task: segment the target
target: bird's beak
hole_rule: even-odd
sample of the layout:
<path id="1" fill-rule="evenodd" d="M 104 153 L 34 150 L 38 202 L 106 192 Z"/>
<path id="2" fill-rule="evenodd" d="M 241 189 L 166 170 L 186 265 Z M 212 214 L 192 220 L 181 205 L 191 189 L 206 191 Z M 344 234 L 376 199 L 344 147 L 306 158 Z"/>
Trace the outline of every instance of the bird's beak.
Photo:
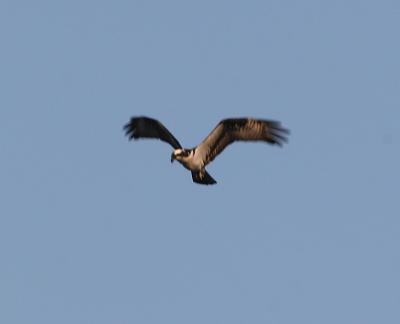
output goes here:
<path id="1" fill-rule="evenodd" d="M 175 156 L 173 152 L 171 155 L 171 163 L 173 163 L 175 159 Z"/>

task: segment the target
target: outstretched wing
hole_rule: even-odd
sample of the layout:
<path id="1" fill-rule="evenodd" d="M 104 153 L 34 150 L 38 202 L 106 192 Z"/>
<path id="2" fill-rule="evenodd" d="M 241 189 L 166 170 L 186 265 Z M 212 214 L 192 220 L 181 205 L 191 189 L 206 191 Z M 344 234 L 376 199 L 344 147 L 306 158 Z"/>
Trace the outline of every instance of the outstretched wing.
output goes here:
<path id="1" fill-rule="evenodd" d="M 126 134 L 129 138 L 129 140 L 133 139 L 146 138 L 155 138 L 170 144 L 174 149 L 182 148 L 179 142 L 169 131 L 166 127 L 157 120 L 147 117 L 132 117 L 129 122 L 124 127 Z"/>
<path id="2" fill-rule="evenodd" d="M 195 159 L 200 159 L 203 165 L 208 164 L 230 144 L 236 141 L 263 141 L 272 144 L 276 144 L 280 146 L 287 141 L 288 130 L 281 127 L 280 122 L 268 120 L 263 120 L 248 118 L 240 118 L 238 119 L 226 119 L 221 121 L 201 144 L 196 147 L 195 155 Z"/>

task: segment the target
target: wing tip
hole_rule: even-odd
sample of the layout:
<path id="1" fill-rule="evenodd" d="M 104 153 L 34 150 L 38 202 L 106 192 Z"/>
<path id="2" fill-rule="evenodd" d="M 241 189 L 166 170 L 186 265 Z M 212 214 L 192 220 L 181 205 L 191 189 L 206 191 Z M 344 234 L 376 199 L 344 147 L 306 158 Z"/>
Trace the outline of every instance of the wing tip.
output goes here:
<path id="1" fill-rule="evenodd" d="M 123 131 L 125 132 L 125 136 L 127 136 L 129 141 L 130 140 L 135 139 L 135 140 L 138 139 L 137 130 L 137 126 L 138 118 L 136 117 L 132 117 L 128 123 L 123 126 Z"/>
<path id="2" fill-rule="evenodd" d="M 289 142 L 289 139 L 285 135 L 274 132 L 268 136 L 268 138 L 271 142 L 269 143 L 274 144 L 275 144 L 279 146 L 279 147 L 283 147 L 283 145 Z"/>
<path id="3" fill-rule="evenodd" d="M 282 148 L 283 144 L 288 142 L 289 141 L 288 137 L 290 134 L 290 130 L 281 126 L 281 123 L 278 121 L 271 121 L 267 120 L 269 121 L 263 121 L 266 123 L 267 127 L 267 136 L 270 141 L 271 144 L 276 144 Z"/>

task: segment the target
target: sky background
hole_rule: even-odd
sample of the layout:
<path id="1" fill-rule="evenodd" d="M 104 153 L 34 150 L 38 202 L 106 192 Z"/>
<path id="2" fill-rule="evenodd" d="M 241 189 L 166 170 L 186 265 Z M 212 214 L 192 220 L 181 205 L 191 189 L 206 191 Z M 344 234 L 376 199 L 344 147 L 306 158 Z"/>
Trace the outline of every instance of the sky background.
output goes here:
<path id="1" fill-rule="evenodd" d="M 400 144 L 400 1 L 342 0 L 201 1 L 1 0 L 0 11 L 0 322 L 9 324 L 154 323 L 195 324 L 213 323 L 332 324 L 400 323 Z M 121 129 L 133 114 L 159 118 L 187 148 L 198 144 L 222 118 L 248 116 L 280 120 L 291 131 L 290 142 L 283 149 L 260 144 L 237 144 L 230 147 L 207 168 L 219 185 L 209 187 L 193 184 L 189 173 L 177 164 L 170 165 L 171 147 L 157 141 L 128 142 Z"/>

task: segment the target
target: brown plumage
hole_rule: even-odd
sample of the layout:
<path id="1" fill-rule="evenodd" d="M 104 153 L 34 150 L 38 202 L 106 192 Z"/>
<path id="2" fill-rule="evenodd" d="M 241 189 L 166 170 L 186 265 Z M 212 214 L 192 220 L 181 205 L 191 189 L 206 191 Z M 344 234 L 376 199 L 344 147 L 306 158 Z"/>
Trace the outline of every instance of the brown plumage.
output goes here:
<path id="1" fill-rule="evenodd" d="M 150 138 L 156 138 L 168 143 L 175 149 L 171 156 L 171 163 L 175 160 L 179 161 L 184 167 L 191 171 L 193 181 L 200 184 L 211 185 L 217 182 L 205 171 L 205 166 L 209 163 L 229 145 L 236 141 L 260 141 L 279 146 L 286 142 L 289 131 L 281 126 L 279 122 L 270 120 L 265 120 L 250 118 L 243 118 L 225 119 L 221 121 L 205 139 L 202 143 L 192 149 L 186 149 L 182 148 L 178 140 L 170 133 L 166 127 L 157 120 L 147 117 L 134 117 L 123 127 L 129 139 Z"/>
<path id="2" fill-rule="evenodd" d="M 221 121 L 200 145 L 196 149 L 201 155 L 205 165 L 214 160 L 216 156 L 222 152 L 228 145 L 236 141 L 262 141 L 281 146 L 285 142 L 287 142 L 287 136 L 290 132 L 286 129 L 281 127 L 280 123 L 276 121 L 255 119 L 251 118 L 238 118 L 234 119 L 226 119 Z"/>

